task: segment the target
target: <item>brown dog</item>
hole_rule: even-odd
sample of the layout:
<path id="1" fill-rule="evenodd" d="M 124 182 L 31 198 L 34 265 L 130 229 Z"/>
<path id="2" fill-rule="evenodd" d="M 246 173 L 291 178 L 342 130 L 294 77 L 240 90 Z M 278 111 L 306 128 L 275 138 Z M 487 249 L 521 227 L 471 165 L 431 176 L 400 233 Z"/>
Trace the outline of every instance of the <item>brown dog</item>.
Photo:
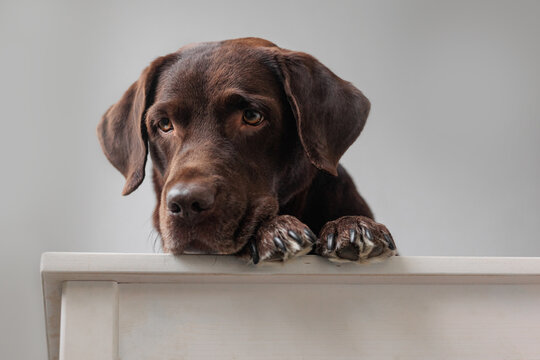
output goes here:
<path id="1" fill-rule="evenodd" d="M 123 195 L 131 194 L 143 181 L 148 150 L 153 162 L 153 178 L 157 201 L 153 219 L 161 238 L 164 251 L 179 254 L 186 252 L 202 252 L 240 255 L 256 263 L 266 261 L 282 261 L 312 251 L 329 259 L 364 262 L 396 255 L 396 247 L 389 232 L 384 225 L 375 222 L 368 206 L 356 190 L 352 180 L 338 161 L 359 135 L 365 124 L 370 108 L 369 100 L 351 84 L 341 79 L 310 55 L 283 49 L 263 39 L 245 38 L 232 40 L 188 45 L 171 54 L 155 59 L 115 105 L 108 109 L 98 127 L 98 135 L 104 152 L 109 160 L 126 178 Z"/>

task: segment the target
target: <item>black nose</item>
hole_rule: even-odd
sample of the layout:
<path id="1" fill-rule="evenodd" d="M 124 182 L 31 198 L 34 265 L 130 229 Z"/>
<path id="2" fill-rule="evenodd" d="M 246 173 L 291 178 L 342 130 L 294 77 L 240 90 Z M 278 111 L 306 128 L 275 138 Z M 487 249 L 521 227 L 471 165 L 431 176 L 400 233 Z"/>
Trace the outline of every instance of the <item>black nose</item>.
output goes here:
<path id="1" fill-rule="evenodd" d="M 178 216 L 191 221 L 196 219 L 202 213 L 209 210 L 213 207 L 215 199 L 215 191 L 213 188 L 206 185 L 195 183 L 178 183 L 171 187 L 167 194 L 166 199 L 168 209 L 172 215 Z"/>

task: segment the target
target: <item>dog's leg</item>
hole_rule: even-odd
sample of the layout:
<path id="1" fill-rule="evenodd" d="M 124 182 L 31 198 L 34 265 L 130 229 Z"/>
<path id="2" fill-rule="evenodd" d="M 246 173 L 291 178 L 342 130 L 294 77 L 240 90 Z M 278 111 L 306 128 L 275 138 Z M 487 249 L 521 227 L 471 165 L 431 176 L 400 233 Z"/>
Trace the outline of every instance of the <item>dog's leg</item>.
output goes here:
<path id="1" fill-rule="evenodd" d="M 317 240 L 316 235 L 304 224 L 294 216 L 282 215 L 274 218 L 262 224 L 254 237 L 247 245 L 247 249 L 241 256 L 248 259 L 255 264 L 269 262 L 283 262 L 289 259 L 309 253 Z"/>
<path id="2" fill-rule="evenodd" d="M 396 246 L 392 236 L 385 225 L 373 221 L 373 215 L 367 204 L 357 191 L 352 179 L 340 165 L 337 177 L 321 174 L 316 178 L 310 190 L 310 194 L 304 212 L 304 216 L 300 217 L 315 230 L 319 232 L 319 239 L 313 252 L 334 261 L 350 261 L 362 263 L 378 261 L 397 254 Z"/>
<path id="3" fill-rule="evenodd" d="M 350 261 L 361 263 L 376 262 L 392 256 L 397 255 L 397 249 L 391 234 L 385 226 L 367 217 L 359 216 L 345 216 L 336 220 L 328 222 L 323 228 L 320 234 L 320 239 L 317 243 L 315 249 L 316 253 L 337 262 Z"/>

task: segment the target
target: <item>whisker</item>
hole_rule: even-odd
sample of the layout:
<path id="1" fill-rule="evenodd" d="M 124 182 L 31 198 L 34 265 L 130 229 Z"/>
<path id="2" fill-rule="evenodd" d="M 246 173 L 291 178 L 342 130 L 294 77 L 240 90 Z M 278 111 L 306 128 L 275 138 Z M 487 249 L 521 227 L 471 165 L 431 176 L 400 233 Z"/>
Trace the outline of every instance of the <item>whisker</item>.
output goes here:
<path id="1" fill-rule="evenodd" d="M 154 254 L 155 253 L 162 253 L 161 244 L 161 238 L 159 234 L 155 229 L 151 229 L 147 239 L 152 241 L 152 246 Z M 159 246 L 158 244 L 159 242 Z"/>

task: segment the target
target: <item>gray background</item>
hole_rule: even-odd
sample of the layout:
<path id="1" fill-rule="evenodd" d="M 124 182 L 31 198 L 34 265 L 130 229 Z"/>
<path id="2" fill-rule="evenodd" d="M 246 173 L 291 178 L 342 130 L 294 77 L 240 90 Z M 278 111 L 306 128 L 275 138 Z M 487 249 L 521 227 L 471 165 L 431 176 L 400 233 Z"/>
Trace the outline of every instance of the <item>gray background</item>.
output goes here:
<path id="1" fill-rule="evenodd" d="M 540 2 L 381 1 L 363 2 L 224 1 L 212 2 L 64 1 L 0 2 L 0 93 L 2 126 L 0 146 L 2 155 L 0 273 L 2 296 L 0 302 L 0 357 L 4 359 L 46 359 L 44 325 L 38 261 L 43 251 L 155 252 L 150 218 L 154 200 L 149 180 L 130 197 L 120 197 L 123 179 L 102 155 L 95 134 L 96 124 L 107 107 L 116 101 L 153 58 L 173 51 L 185 43 L 258 35 L 291 49 L 307 51 L 365 92 L 372 102 L 372 113 L 362 136 L 342 159 L 380 220 L 390 226 L 403 255 L 540 256 L 540 244 L 536 230 L 540 213 L 540 120 Z"/>

